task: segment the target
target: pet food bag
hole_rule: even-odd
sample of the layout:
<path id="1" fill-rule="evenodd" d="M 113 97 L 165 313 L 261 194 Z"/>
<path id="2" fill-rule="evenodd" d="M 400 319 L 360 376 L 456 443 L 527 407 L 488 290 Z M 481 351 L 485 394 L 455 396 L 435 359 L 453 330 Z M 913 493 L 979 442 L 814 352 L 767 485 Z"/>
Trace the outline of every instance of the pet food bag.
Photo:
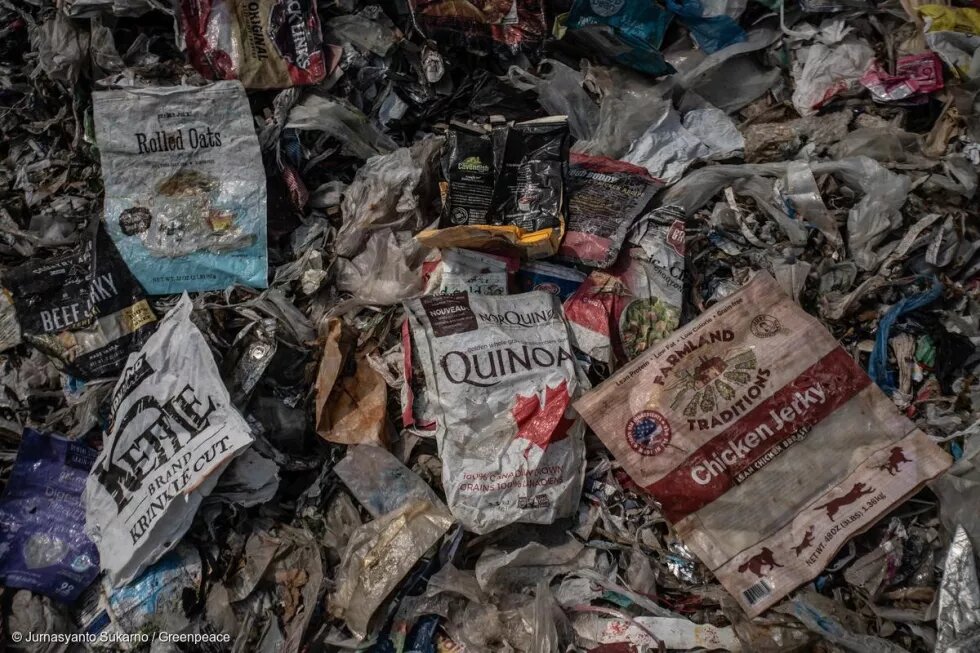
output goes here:
<path id="1" fill-rule="evenodd" d="M 271 89 L 318 83 L 326 77 L 328 65 L 323 51 L 321 30 L 315 0 L 180 0 L 180 16 L 190 61 L 197 71 L 208 80 L 239 80 L 249 89 Z"/>
<path id="2" fill-rule="evenodd" d="M 656 192 L 663 184 L 649 174 L 645 168 L 608 158 L 572 153 L 570 161 L 568 188 L 568 225 L 557 255 L 558 259 L 597 268 L 607 268 L 617 260 L 622 245 L 635 221 L 641 216 Z"/>
<path id="3" fill-rule="evenodd" d="M 442 161 L 443 180 L 442 184 L 443 208 L 438 229 L 425 230 L 417 235 L 417 240 L 430 247 L 459 247 L 516 251 L 529 258 L 547 257 L 556 252 L 565 227 L 565 177 L 568 160 L 569 134 L 567 117 L 552 116 L 514 124 L 497 124 L 489 130 L 454 123 L 448 133 Z"/>
<path id="4" fill-rule="evenodd" d="M 756 616 L 803 583 L 817 577 L 847 540 L 870 526 L 951 464 L 950 458 L 896 408 L 818 320 L 805 313 L 767 273 L 760 273 L 742 288 L 645 353 L 574 404 L 636 483 L 651 492 L 680 538 L 700 557 L 749 615 Z"/>
<path id="5" fill-rule="evenodd" d="M 682 211 L 673 207 L 662 207 L 651 212 L 642 219 L 616 265 L 606 270 L 594 270 L 563 306 L 575 339 L 576 347 L 591 358 L 609 365 L 629 361 L 674 331 L 678 327 L 683 295 L 685 232 Z"/>
<path id="6" fill-rule="evenodd" d="M 93 93 L 95 127 L 105 185 L 105 223 L 125 262 L 150 295 L 223 289 L 236 283 L 257 288 L 267 287 L 266 213 L 265 176 L 248 101 L 240 82 L 226 81 L 202 87 L 184 86 L 104 91 Z"/>
<path id="7" fill-rule="evenodd" d="M 571 402 L 588 382 L 580 377 L 558 298 L 538 291 L 516 295 L 486 296 L 464 293 L 424 296 L 405 303 L 415 346 L 414 354 L 423 369 L 427 393 L 435 418 L 437 443 L 443 463 L 443 481 L 450 510 L 470 531 L 482 534 L 514 522 L 547 523 L 576 511 L 581 490 L 585 464 L 582 422 L 571 409 Z"/>

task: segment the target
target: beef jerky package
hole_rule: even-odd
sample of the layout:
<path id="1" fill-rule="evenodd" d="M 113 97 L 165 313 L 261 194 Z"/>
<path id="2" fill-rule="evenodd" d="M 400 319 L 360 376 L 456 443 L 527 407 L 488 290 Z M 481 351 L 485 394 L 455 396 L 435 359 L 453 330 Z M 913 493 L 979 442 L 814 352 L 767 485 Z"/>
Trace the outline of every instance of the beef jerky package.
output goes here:
<path id="1" fill-rule="evenodd" d="M 564 309 L 575 339 L 576 347 L 591 358 L 612 365 L 629 361 L 678 327 L 683 294 L 685 232 L 682 211 L 673 207 L 661 207 L 644 216 L 616 265 L 606 270 L 595 270 L 564 304 Z"/>
<path id="2" fill-rule="evenodd" d="M 557 259 L 596 268 L 606 268 L 614 264 L 630 228 L 642 214 L 654 195 L 664 184 L 650 176 L 645 168 L 604 157 L 571 154 L 568 180 L 568 222 L 565 235 L 558 252 Z"/>
<path id="3" fill-rule="evenodd" d="M 112 393 L 104 445 L 85 487 L 86 531 L 98 546 L 103 568 L 116 586 L 124 584 L 176 545 L 187 531 L 203 498 L 210 494 L 227 464 L 252 442 L 250 429 L 242 416 L 232 407 L 230 398 L 202 332 L 191 322 L 192 304 L 186 293 L 165 317 L 140 352 L 131 355 Z"/>
<path id="4" fill-rule="evenodd" d="M 266 211 L 265 176 L 248 101 L 240 83 L 228 81 L 201 87 L 176 87 L 115 90 L 93 93 L 95 127 L 105 184 L 105 220 L 108 231 L 128 265 L 150 295 L 223 289 L 236 282 L 259 289 L 267 286 Z"/>
<path id="5" fill-rule="evenodd" d="M 190 61 L 197 71 L 209 80 L 239 80 L 249 89 L 271 89 L 318 83 L 326 77 L 328 67 L 323 50 L 321 29 L 314 0 L 180 0 L 180 16 Z"/>
<path id="6" fill-rule="evenodd" d="M 490 133 L 454 124 L 446 141 L 442 165 L 444 178 L 443 191 L 444 206 L 438 229 L 423 231 L 416 236 L 426 246 L 441 248 L 457 247 L 510 250 L 532 258 L 550 256 L 556 252 L 565 227 L 565 179 L 568 157 L 569 135 L 567 117 L 554 116 L 510 125 L 496 125 Z"/>
<path id="7" fill-rule="evenodd" d="M 468 0 L 410 0 L 410 6 L 416 21 L 430 37 L 477 52 L 495 52 L 502 55 L 538 49 L 548 34 L 548 25 L 545 4 L 542 0 L 490 0 L 486 2 L 472 3 Z"/>
<path id="8" fill-rule="evenodd" d="M 760 273 L 741 289 L 632 362 L 574 405 L 634 480 L 653 494 L 680 538 L 701 558 L 749 615 L 756 616 L 803 583 L 817 576 L 849 538 L 863 531 L 951 464 L 950 458 L 893 405 L 818 320 L 805 313 L 767 273 Z"/>
<path id="9" fill-rule="evenodd" d="M 0 580 L 6 586 L 26 589 L 66 602 L 73 602 L 99 575 L 99 557 L 96 547 L 84 532 L 85 511 L 80 498 L 97 452 L 83 443 L 29 429 L 24 431 L 19 450 L 0 502 Z"/>
<path id="10" fill-rule="evenodd" d="M 115 376 L 123 366 L 129 353 L 139 349 L 152 332 L 156 319 L 139 284 L 131 273 L 103 228 L 98 225 L 95 238 L 85 240 L 77 252 L 40 262 L 33 261 L 8 271 L 4 277 L 4 284 L 12 295 L 24 339 L 48 355 L 62 371 L 85 380 Z"/>
<path id="11" fill-rule="evenodd" d="M 568 330 L 557 298 L 547 293 L 535 292 L 505 296 L 485 296 L 463 293 L 422 297 L 405 303 L 415 348 L 414 353 L 424 371 L 427 395 L 434 405 L 437 444 L 443 463 L 443 481 L 450 510 L 472 532 L 485 533 L 511 523 L 550 523 L 575 511 L 581 491 L 584 471 L 584 427 L 569 406 L 584 386 L 570 347 Z"/>

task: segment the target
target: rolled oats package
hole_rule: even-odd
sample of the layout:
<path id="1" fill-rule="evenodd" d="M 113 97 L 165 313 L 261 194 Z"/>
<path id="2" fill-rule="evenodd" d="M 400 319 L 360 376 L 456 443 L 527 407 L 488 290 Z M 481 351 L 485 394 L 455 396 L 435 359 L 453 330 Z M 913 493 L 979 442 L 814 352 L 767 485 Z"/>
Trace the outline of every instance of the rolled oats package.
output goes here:
<path id="1" fill-rule="evenodd" d="M 443 482 L 450 511 L 470 530 L 482 534 L 514 522 L 547 523 L 576 511 L 584 476 L 584 426 L 571 409 L 571 403 L 585 387 L 570 346 L 568 330 L 557 297 L 538 291 L 516 295 L 486 296 L 466 293 L 426 296 L 405 303 L 415 346 L 414 354 L 424 371 L 426 390 L 436 422 L 436 438 L 443 465 Z"/>
<path id="2" fill-rule="evenodd" d="M 902 415 L 818 320 L 805 313 L 768 274 L 759 273 L 744 287 L 645 353 L 574 404 L 577 409 L 635 481 L 655 497 L 680 538 L 708 566 L 749 615 L 758 615 L 798 586 L 818 575 L 847 540 L 870 526 L 950 465 L 950 457 Z"/>
<path id="3" fill-rule="evenodd" d="M 107 229 L 129 267 L 150 295 L 223 289 L 235 282 L 258 289 L 267 286 L 266 211 L 266 180 L 248 101 L 241 83 L 228 81 L 201 87 L 181 86 L 114 90 L 93 93 L 95 128 L 105 186 L 104 217 Z"/>

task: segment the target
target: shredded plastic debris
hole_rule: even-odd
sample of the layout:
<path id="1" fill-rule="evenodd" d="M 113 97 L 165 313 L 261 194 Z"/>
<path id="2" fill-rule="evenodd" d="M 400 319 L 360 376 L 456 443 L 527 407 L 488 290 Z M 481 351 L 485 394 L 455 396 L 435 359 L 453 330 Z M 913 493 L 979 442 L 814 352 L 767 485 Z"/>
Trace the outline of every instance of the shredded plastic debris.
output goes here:
<path id="1" fill-rule="evenodd" d="M 757 0 L 415 0 L 385 2 L 286 0 L 0 0 L 0 639 L 12 651 L 483 653 L 644 653 L 656 651 L 962 653 L 980 650 L 980 195 L 980 8 L 964 0 L 943 4 Z"/>

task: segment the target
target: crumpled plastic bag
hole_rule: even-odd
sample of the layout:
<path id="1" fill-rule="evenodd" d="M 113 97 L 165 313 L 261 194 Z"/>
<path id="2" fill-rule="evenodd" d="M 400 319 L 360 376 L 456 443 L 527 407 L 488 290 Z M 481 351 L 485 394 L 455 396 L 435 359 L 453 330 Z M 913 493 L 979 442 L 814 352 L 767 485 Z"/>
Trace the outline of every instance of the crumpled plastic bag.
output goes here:
<path id="1" fill-rule="evenodd" d="M 354 294 L 352 301 L 357 305 L 391 305 L 420 293 L 422 288 L 420 268 L 426 249 L 422 247 L 406 232 L 395 233 L 388 228 L 371 232 L 363 251 L 351 260 L 341 258 L 336 261 L 336 289 Z"/>
<path id="2" fill-rule="evenodd" d="M 446 509 L 424 501 L 409 501 L 400 508 L 382 516 L 356 529 L 351 536 L 340 565 L 336 571 L 336 590 L 329 598 L 329 609 L 335 617 L 344 619 L 351 632 L 360 639 L 366 637 L 371 617 L 387 596 L 416 563 L 449 530 L 453 520 Z"/>
<path id="3" fill-rule="evenodd" d="M 591 138 L 599 122 L 599 108 L 583 88 L 584 77 L 582 73 L 571 68 L 559 61 L 545 58 L 539 63 L 537 76 L 517 66 L 511 66 L 508 72 L 509 82 L 520 90 L 535 90 L 538 95 L 538 102 L 550 115 L 567 115 L 570 132 L 577 140 L 585 140 Z"/>
<path id="4" fill-rule="evenodd" d="M 346 189 L 341 205 L 343 224 L 336 235 L 335 250 L 340 257 L 351 258 L 361 252 L 365 242 L 373 232 L 381 229 L 419 231 L 424 225 L 427 196 L 425 189 L 431 188 L 432 177 L 435 173 L 435 163 L 442 145 L 442 139 L 430 137 L 408 148 L 400 148 L 389 154 L 370 157 L 358 170 L 353 182 Z"/>
<path id="5" fill-rule="evenodd" d="M 838 95 L 859 87 L 859 81 L 875 57 L 873 51 L 866 43 L 855 40 L 847 40 L 831 45 L 816 43 L 810 46 L 806 52 L 802 70 L 795 77 L 796 86 L 792 98 L 793 104 L 801 116 L 810 116 L 816 114 L 819 109 Z"/>
<path id="6" fill-rule="evenodd" d="M 285 127 L 289 129 L 323 132 L 337 139 L 341 144 L 345 152 L 364 159 L 393 151 L 398 147 L 391 138 L 379 131 L 362 112 L 345 101 L 311 94 L 290 109 Z"/>

